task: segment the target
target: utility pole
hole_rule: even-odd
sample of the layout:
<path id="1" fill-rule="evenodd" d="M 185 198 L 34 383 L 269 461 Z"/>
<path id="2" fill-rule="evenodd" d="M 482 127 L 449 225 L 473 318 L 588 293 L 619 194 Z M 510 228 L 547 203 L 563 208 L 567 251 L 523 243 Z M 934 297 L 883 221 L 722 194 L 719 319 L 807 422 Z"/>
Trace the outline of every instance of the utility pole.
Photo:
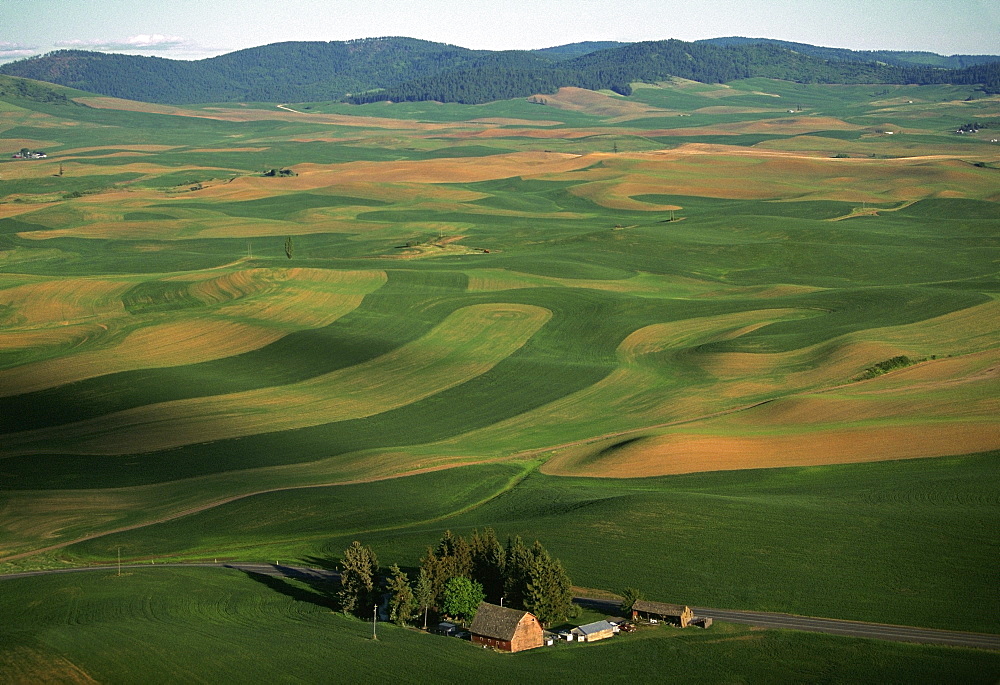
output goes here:
<path id="1" fill-rule="evenodd" d="M 377 613 L 378 609 L 378 605 L 376 603 L 373 610 L 373 632 L 372 639 L 377 641 L 376 629 Z"/>
<path id="2" fill-rule="evenodd" d="M 118 555 L 117 553 L 118 559 L 118 572 L 117 574 L 120 578 L 121 574 L 121 564 L 120 545 L 117 549 Z"/>

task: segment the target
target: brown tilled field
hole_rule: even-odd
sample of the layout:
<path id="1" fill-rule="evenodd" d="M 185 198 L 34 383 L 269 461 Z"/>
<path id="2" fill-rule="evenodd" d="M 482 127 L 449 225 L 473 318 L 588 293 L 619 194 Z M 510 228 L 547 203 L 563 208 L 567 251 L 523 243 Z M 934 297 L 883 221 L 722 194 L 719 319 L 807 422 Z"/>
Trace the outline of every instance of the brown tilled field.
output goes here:
<path id="1" fill-rule="evenodd" d="M 613 477 L 639 477 L 707 471 L 849 463 L 964 454 L 1000 449 L 1000 427 L 995 420 L 1000 412 L 1000 353 L 995 350 L 966 358 L 929 361 L 893 374 L 824 391 L 810 392 L 744 408 L 679 421 L 672 426 L 630 432 L 563 449 L 542 468 L 548 473 Z"/>
<path id="2" fill-rule="evenodd" d="M 541 468 L 543 472 L 555 475 L 625 478 L 671 475 L 699 472 L 829 465 L 957 455 L 994 450 L 1000 447 L 1000 429 L 992 422 L 959 422 L 936 425 L 890 426 L 866 426 L 861 428 L 820 430 L 801 435 L 787 435 L 760 437 L 703 435 L 693 431 L 678 432 L 639 441 L 601 458 L 577 457 L 570 452 L 556 457 Z"/>

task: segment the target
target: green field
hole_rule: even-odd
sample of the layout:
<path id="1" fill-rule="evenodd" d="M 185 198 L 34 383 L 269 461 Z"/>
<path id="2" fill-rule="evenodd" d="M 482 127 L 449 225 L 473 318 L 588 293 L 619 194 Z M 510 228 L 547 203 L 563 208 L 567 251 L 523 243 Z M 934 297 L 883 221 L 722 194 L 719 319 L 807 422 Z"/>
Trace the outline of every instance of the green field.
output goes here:
<path id="1" fill-rule="evenodd" d="M 994 452 L 977 456 L 796 469 L 773 469 L 625 480 L 545 476 L 509 465 L 474 466 L 368 484 L 279 492 L 245 499 L 175 521 L 72 545 L 59 555 L 71 564 L 108 563 L 120 550 L 124 560 L 142 562 L 227 559 L 336 561 L 355 538 L 372 546 L 381 559 L 414 568 L 427 546 L 434 545 L 446 528 L 465 535 L 491 525 L 502 538 L 511 535 L 540 540 L 568 565 L 577 584 L 598 588 L 640 587 L 650 597 L 677 598 L 693 605 L 771 611 L 984 632 L 1000 631 L 996 610 L 1000 602 L 991 567 L 983 561 L 1000 553 L 993 531 L 1000 525 Z"/>
<path id="2" fill-rule="evenodd" d="M 148 570 L 83 574 L 5 581 L 0 603 L 6 619 L 0 633 L 5 648 L 0 653 L 0 670 L 15 681 L 32 682 L 42 676 L 68 683 L 92 678 L 100 682 L 235 682 L 249 677 L 280 681 L 366 682 L 505 682 L 525 678 L 567 683 L 581 669 L 601 678 L 645 678 L 653 671 L 672 683 L 697 678 L 706 682 L 819 681 L 844 684 L 872 678 L 889 683 L 931 682 L 956 678 L 969 683 L 991 683 L 1000 673 L 1000 659 L 983 651 L 909 645 L 781 631 L 760 631 L 718 624 L 706 632 L 652 628 L 597 644 L 567 644 L 508 656 L 476 648 L 467 642 L 383 624 L 377 628 L 378 641 L 371 641 L 372 625 L 330 610 L 324 588 L 228 570 Z"/>
<path id="3" fill-rule="evenodd" d="M 541 105 L 524 100 L 479 105 L 299 103 L 296 114 L 265 103 L 171 108 L 68 93 L 69 105 L 11 97 L 0 102 L 0 135 L 10 150 L 43 149 L 49 158 L 20 162 L 0 148 L 0 571 L 113 561 L 228 559 L 333 564 L 354 538 L 410 568 L 445 529 L 540 537 L 581 586 L 615 590 L 631 584 L 662 600 L 1000 633 L 995 575 L 1000 414 L 1000 281 L 1000 151 L 989 128 L 961 137 L 954 129 L 968 121 L 1000 119 L 1000 100 L 953 86 L 823 86 L 754 79 L 720 86 L 681 81 L 640 85 L 629 98 L 566 89 Z M 504 662 L 554 674 L 570 660 L 635 648 L 634 672 L 675 655 L 679 671 L 716 681 L 759 680 L 746 650 L 758 641 L 789 680 L 853 681 L 866 661 L 886 680 L 936 680 L 947 662 L 984 680 L 986 655 L 798 635 L 746 633 L 727 626 L 730 637 L 637 635 L 633 645 L 542 653 Z M 290 646 L 323 631 L 349 638 L 360 626 L 236 576 L 171 572 L 163 613 L 182 613 L 170 631 L 209 633 L 216 609 L 170 607 L 181 595 L 222 592 L 262 613 L 259 621 L 232 607 L 221 642 L 200 644 L 206 655 L 233 643 L 229 674 L 265 635 L 237 637 L 236 626 L 281 621 Z M 127 653 L 82 656 L 114 628 L 23 606 L 3 630 L 16 637 L 0 655 L 0 674 L 21 663 L 76 664 L 99 680 L 128 681 L 140 672 L 184 678 L 174 650 L 146 662 Z M 306 676 L 347 660 L 353 673 L 392 670 L 354 645 L 340 652 L 261 665 L 260 674 L 278 677 L 298 662 Z M 406 650 L 433 643 L 442 657 L 427 678 L 447 680 L 450 665 L 488 670 L 496 657 L 395 630 Z M 155 622 L 120 585 L 103 585 L 94 616 L 121 616 L 150 641 Z M 46 586 L 97 588 L 91 577 L 9 581 L 21 594 Z M 915 363 L 870 379 L 865 371 L 902 355 Z"/>

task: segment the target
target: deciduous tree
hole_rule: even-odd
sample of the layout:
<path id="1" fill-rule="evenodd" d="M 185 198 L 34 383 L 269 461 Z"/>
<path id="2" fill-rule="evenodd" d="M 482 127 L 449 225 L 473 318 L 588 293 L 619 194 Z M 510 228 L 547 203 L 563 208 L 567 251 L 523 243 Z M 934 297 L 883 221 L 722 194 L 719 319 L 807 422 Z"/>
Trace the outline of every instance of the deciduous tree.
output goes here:
<path id="1" fill-rule="evenodd" d="M 623 615 L 627 616 L 631 615 L 632 609 L 635 602 L 643 598 L 642 593 L 637 589 L 633 587 L 626 587 L 622 592 L 622 601 L 620 605 L 620 610 Z"/>
<path id="2" fill-rule="evenodd" d="M 449 580 L 445 586 L 443 608 L 446 614 L 464 620 L 470 619 L 474 616 L 479 605 L 485 598 L 482 585 L 463 576 L 459 576 Z"/>

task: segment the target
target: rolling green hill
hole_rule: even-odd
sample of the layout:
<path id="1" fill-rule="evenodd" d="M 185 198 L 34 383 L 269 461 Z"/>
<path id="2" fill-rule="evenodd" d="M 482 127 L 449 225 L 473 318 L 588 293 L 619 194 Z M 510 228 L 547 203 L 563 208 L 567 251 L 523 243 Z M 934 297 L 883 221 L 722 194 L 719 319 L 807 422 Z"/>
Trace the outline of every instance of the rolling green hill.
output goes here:
<path id="1" fill-rule="evenodd" d="M 531 675 L 555 681 L 583 669 L 608 679 L 671 671 L 707 682 L 786 680 L 996 680 L 996 654 L 716 626 L 710 632 L 655 629 L 598 645 L 566 645 L 510 658 L 388 626 L 378 642 L 366 640 L 372 625 L 336 615 L 313 588 L 220 570 L 166 569 L 160 563 L 205 559 L 332 565 L 355 538 L 409 569 L 444 531 L 484 529 L 543 540 L 580 586 L 613 591 L 634 584 L 654 599 L 999 632 L 995 575 L 1000 414 L 998 149 L 991 129 L 955 133 L 964 122 L 994 120 L 999 96 L 982 97 L 974 85 L 818 84 L 757 77 L 713 85 L 682 79 L 637 84 L 628 97 L 580 89 L 474 105 L 438 102 L 160 105 L 102 97 L 45 83 L 0 77 L 0 525 L 0 573 L 125 560 L 142 569 L 0 580 L 0 680 L 39 682 L 53 671 L 110 682 L 247 678 L 359 681 L 359 671 L 385 681 L 411 662 L 427 665 L 413 680 Z M 469 57 L 470 71 L 500 59 L 513 72 L 535 73 L 537 54 L 507 53 Z M 616 47 L 663 62 L 685 44 Z M 599 69 L 608 50 L 557 62 Z M 45 159 L 13 159 L 23 147 L 48 153 Z"/>

